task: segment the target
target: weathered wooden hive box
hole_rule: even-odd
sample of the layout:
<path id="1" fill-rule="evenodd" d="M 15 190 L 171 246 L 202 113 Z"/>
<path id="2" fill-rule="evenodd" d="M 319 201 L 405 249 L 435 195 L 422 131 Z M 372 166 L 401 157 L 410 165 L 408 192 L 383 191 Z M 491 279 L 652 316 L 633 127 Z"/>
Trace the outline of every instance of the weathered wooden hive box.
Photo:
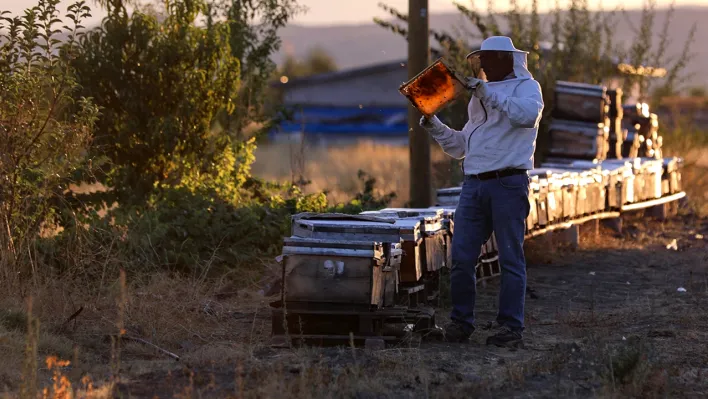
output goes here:
<path id="1" fill-rule="evenodd" d="M 438 205 L 430 209 L 443 209 L 443 219 L 445 219 L 448 226 L 449 236 L 447 240 L 446 257 L 446 264 L 452 266 L 452 238 L 454 234 L 454 218 L 462 187 L 454 187 L 452 188 L 439 189 L 437 192 L 437 199 Z M 479 259 L 479 263 L 488 263 L 497 261 L 497 244 L 495 235 L 493 232 L 488 241 L 482 246 Z"/>
<path id="2" fill-rule="evenodd" d="M 477 273 L 477 278 L 486 277 L 491 273 L 498 273 L 499 261 L 499 249 L 495 234 L 493 232 L 488 241 L 483 245 L 478 264 Z M 487 268 L 481 268 L 478 266 L 487 266 Z"/>
<path id="3" fill-rule="evenodd" d="M 530 208 L 526 223 L 526 227 L 527 233 L 532 231 L 539 227 L 539 208 L 538 210 L 539 195 L 540 188 L 538 182 L 538 177 L 534 175 L 531 179 L 529 187 L 529 204 Z"/>
<path id="4" fill-rule="evenodd" d="M 636 202 L 634 191 L 634 182 L 635 178 L 632 164 L 626 160 L 607 160 L 602 162 L 601 168 L 608 171 L 609 175 L 608 188 L 608 201 L 610 209 L 619 210 L 622 206 Z"/>
<path id="5" fill-rule="evenodd" d="M 607 186 L 609 183 L 609 173 L 602 170 L 597 163 L 590 161 L 556 160 L 555 162 L 542 164 L 542 168 L 552 168 L 555 173 L 559 174 L 563 171 L 566 171 L 576 178 L 574 183 L 578 189 L 575 190 L 576 200 L 574 205 L 564 201 L 563 206 L 575 206 L 575 214 L 569 217 L 588 215 L 603 212 L 607 209 Z M 571 196 L 573 191 L 567 190 Z"/>
<path id="6" fill-rule="evenodd" d="M 609 149 L 608 158 L 614 159 L 618 159 L 622 157 L 622 151 L 623 143 L 628 132 L 622 126 L 622 121 L 624 114 L 622 103 L 622 99 L 623 93 L 621 88 L 607 90 L 607 94 L 609 98 L 609 114 L 608 114 L 610 122 L 609 129 Z"/>
<path id="7" fill-rule="evenodd" d="M 582 186 L 586 187 L 587 200 L 585 214 L 590 215 L 606 211 L 606 181 L 603 174 L 598 169 L 591 169 L 579 173 Z"/>
<path id="8" fill-rule="evenodd" d="M 548 195 L 548 181 L 545 179 L 540 179 L 538 175 L 531 175 L 530 192 L 535 193 L 535 197 L 537 216 L 537 225 L 540 229 L 549 225 Z"/>
<path id="9" fill-rule="evenodd" d="M 582 175 L 589 179 L 592 186 L 592 198 L 591 206 L 592 213 L 614 210 L 619 210 L 626 200 L 626 194 L 623 194 L 623 186 L 626 177 L 630 177 L 633 175 L 629 167 L 620 165 L 615 159 L 615 164 L 607 160 L 600 163 L 588 161 L 572 161 L 569 167 L 579 170 Z"/>
<path id="10" fill-rule="evenodd" d="M 421 249 L 424 239 L 424 234 L 421 228 L 421 220 L 413 219 L 401 219 L 377 217 L 373 215 L 352 215 L 351 220 L 333 219 L 326 219 L 327 214 L 314 219 L 301 219 L 293 221 L 293 235 L 302 237 L 315 238 L 325 238 L 343 240 L 386 242 L 391 243 L 402 241 L 403 254 L 399 274 L 401 282 L 417 282 L 422 277 L 426 267 L 424 253 Z"/>
<path id="11" fill-rule="evenodd" d="M 634 175 L 633 184 L 634 202 L 638 202 L 661 198 L 661 180 L 663 173 L 663 160 L 651 158 L 633 158 L 625 160 L 631 167 Z"/>
<path id="12" fill-rule="evenodd" d="M 446 265 L 445 242 L 446 231 L 443 226 L 443 208 L 427 209 L 386 208 L 382 210 L 365 212 L 361 215 L 376 216 L 389 219 L 394 219 L 396 224 L 405 230 L 418 229 L 421 234 L 414 240 L 403 240 L 404 258 L 400 273 L 402 282 L 412 283 L 420 280 L 426 272 L 435 272 Z M 415 259 L 410 257 L 409 253 L 415 253 Z"/>
<path id="13" fill-rule="evenodd" d="M 662 197 L 662 177 L 664 169 L 662 159 L 644 158 L 640 158 L 640 170 L 638 174 L 643 178 L 640 179 L 641 183 L 639 188 L 641 200 L 650 200 L 660 198 Z"/>
<path id="14" fill-rule="evenodd" d="M 443 228 L 446 232 L 445 237 L 445 266 L 449 268 L 452 267 L 452 238 L 454 234 L 454 218 L 456 210 L 456 207 L 452 206 L 445 206 L 441 207 L 431 207 L 431 209 L 443 209 L 442 220 L 442 224 Z"/>
<path id="15" fill-rule="evenodd" d="M 681 175 L 680 170 L 683 164 L 683 159 L 675 157 L 663 158 L 662 188 L 663 195 L 679 193 L 682 189 L 681 182 Z"/>
<path id="16" fill-rule="evenodd" d="M 625 134 L 624 141 L 622 144 L 621 155 L 622 158 L 634 158 L 638 156 L 640 148 L 644 143 L 644 138 L 633 130 L 624 129 Z"/>
<path id="17" fill-rule="evenodd" d="M 658 128 L 659 130 L 658 117 L 656 114 L 649 112 L 648 104 L 644 103 L 640 103 L 636 104 L 623 106 L 624 117 L 622 121 L 623 128 L 628 130 L 630 135 L 638 134 L 644 138 L 644 140 L 650 140 L 655 141 L 658 137 Z"/>
<path id="18" fill-rule="evenodd" d="M 566 164 L 556 163 L 545 163 L 539 168 L 541 171 L 539 176 L 545 179 L 549 179 L 551 185 L 555 182 L 561 186 L 560 206 L 562 210 L 560 220 L 569 220 L 576 217 L 585 214 L 588 206 L 588 181 L 578 170 Z"/>
<path id="19" fill-rule="evenodd" d="M 545 193 L 545 200 L 544 202 L 546 225 L 553 224 L 562 221 L 564 217 L 563 200 L 563 192 L 562 179 L 560 179 L 558 175 L 547 169 L 540 168 L 530 171 L 530 175 L 539 179 L 540 190 Z M 543 211 L 541 206 L 539 206 L 539 212 Z M 538 219 L 543 219 L 540 215 Z"/>
<path id="20" fill-rule="evenodd" d="M 608 164 L 603 163 L 600 167 L 603 178 L 607 181 L 606 185 L 607 210 L 612 211 L 618 211 L 627 202 L 626 183 L 625 177 L 632 174 L 631 169 L 620 165 L 613 166 Z"/>
<path id="21" fill-rule="evenodd" d="M 555 99 L 552 117 L 555 119 L 579 121 L 594 123 L 603 123 L 610 113 L 610 98 L 607 94 L 607 90 L 604 86 L 562 81 L 557 81 L 555 89 Z"/>
<path id="22" fill-rule="evenodd" d="M 550 146 L 549 153 L 554 156 L 583 159 L 596 159 L 600 160 L 605 159 L 609 146 L 609 126 L 602 123 L 597 123 L 562 120 L 553 120 L 549 128 Z"/>
<path id="23" fill-rule="evenodd" d="M 450 207 L 448 206 L 456 207 L 458 203 L 461 192 L 462 186 L 457 186 L 459 187 L 455 187 L 438 189 L 436 193 L 436 206 Z"/>
<path id="24" fill-rule="evenodd" d="M 283 250 L 283 269 L 285 293 L 287 302 L 355 305 L 363 307 L 378 308 L 394 305 L 397 286 L 397 273 L 401 260 L 401 243 L 387 243 L 372 241 L 359 241 L 311 238 L 291 237 L 285 239 Z"/>

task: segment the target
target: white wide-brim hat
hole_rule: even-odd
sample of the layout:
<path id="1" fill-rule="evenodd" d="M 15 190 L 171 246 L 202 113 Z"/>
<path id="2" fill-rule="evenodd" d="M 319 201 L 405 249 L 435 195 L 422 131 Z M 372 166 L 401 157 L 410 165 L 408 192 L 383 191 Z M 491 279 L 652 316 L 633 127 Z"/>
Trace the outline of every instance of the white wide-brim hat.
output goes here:
<path id="1" fill-rule="evenodd" d="M 474 55 L 481 53 L 481 52 L 492 51 L 508 52 L 517 53 L 528 54 L 528 52 L 516 49 L 510 37 L 502 36 L 493 36 L 484 40 L 481 45 L 479 49 L 472 52 L 467 55 L 467 58 Z"/>

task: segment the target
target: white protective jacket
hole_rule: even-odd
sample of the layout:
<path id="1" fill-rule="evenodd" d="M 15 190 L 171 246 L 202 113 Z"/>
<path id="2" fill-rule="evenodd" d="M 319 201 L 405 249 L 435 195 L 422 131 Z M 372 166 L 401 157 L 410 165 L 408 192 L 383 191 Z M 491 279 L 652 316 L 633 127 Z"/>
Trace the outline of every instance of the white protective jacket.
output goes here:
<path id="1" fill-rule="evenodd" d="M 527 54 L 517 51 L 514 55 L 514 78 L 496 82 L 487 82 L 487 95 L 481 100 L 473 96 L 468 105 L 468 121 L 461 131 L 454 130 L 445 125 L 435 116 L 424 126 L 448 155 L 457 159 L 463 159 L 463 173 L 467 175 L 512 168 L 529 170 L 533 169 L 535 147 L 539 124 L 544 106 L 540 85 L 527 69 Z"/>

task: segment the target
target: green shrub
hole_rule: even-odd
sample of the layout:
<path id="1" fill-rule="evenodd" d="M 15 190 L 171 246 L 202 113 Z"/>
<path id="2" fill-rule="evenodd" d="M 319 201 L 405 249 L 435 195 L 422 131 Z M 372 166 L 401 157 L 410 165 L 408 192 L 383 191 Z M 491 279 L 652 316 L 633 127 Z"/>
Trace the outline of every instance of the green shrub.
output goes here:
<path id="1" fill-rule="evenodd" d="M 345 204 L 338 204 L 328 209 L 333 212 L 352 214 L 357 214 L 366 211 L 382 209 L 390 205 L 391 201 L 396 198 L 396 193 L 391 192 L 379 197 L 375 193 L 376 178 L 370 176 L 365 172 L 359 169 L 358 174 L 359 179 L 363 184 L 363 191 L 356 194 L 354 198 L 349 202 Z"/>
<path id="2" fill-rule="evenodd" d="M 207 12 L 205 1 L 169 1 L 163 21 L 139 11 L 129 14 L 122 1 L 108 2 L 106 9 L 108 14 L 100 27 L 86 34 L 81 41 L 80 53 L 73 63 L 84 94 L 93 98 L 102 109 L 95 140 L 95 154 L 107 157 L 104 172 L 97 176 L 103 185 L 111 188 L 116 200 L 122 205 L 141 204 L 155 189 L 180 185 L 183 179 L 193 179 L 198 176 L 216 180 L 224 178 L 218 167 L 231 157 L 237 156 L 235 143 L 229 135 L 212 132 L 212 123 L 219 111 L 233 112 L 234 100 L 240 83 L 240 62 L 231 54 L 229 29 L 226 23 L 209 20 L 206 26 L 198 26 L 196 20 Z M 236 183 L 239 176 L 233 176 Z"/>
<path id="3" fill-rule="evenodd" d="M 56 29 L 59 23 L 58 0 L 39 0 L 37 6 L 26 10 L 22 17 L 11 17 L 5 12 L 1 13 L 0 28 L 0 271 L 5 282 L 11 283 L 34 274 L 38 266 L 33 258 L 34 247 L 40 234 L 52 230 L 62 217 L 71 217 L 65 202 L 65 195 L 77 172 L 89 166 L 88 151 L 98 110 L 91 99 L 77 95 L 78 85 L 69 63 L 76 55 L 81 20 L 89 16 L 89 10 L 81 0 L 68 7 L 67 20 L 73 21 L 73 26 Z M 62 34 L 68 38 L 62 42 L 57 38 Z"/>
<path id="4" fill-rule="evenodd" d="M 335 212 L 354 213 L 387 207 L 395 194 L 391 193 L 380 198 L 374 194 L 376 180 L 359 171 L 364 189 L 348 204 L 328 205 L 325 193 L 304 195 L 297 186 L 280 185 L 252 179 L 243 184 L 252 195 L 247 204 L 237 204 L 224 200 L 211 189 L 187 187 L 178 187 L 161 190 L 150 197 L 145 205 L 115 208 L 103 218 L 94 212 L 87 215 L 77 223 L 56 236 L 44 240 L 40 251 L 44 263 L 50 265 L 57 274 L 79 273 L 94 281 L 103 281 L 106 275 L 114 275 L 120 266 L 135 276 L 159 270 L 165 270 L 206 278 L 236 270 L 239 281 L 245 283 L 254 279 L 262 272 L 263 259 L 272 259 L 280 253 L 284 237 L 290 235 L 291 215 L 302 212 Z"/>

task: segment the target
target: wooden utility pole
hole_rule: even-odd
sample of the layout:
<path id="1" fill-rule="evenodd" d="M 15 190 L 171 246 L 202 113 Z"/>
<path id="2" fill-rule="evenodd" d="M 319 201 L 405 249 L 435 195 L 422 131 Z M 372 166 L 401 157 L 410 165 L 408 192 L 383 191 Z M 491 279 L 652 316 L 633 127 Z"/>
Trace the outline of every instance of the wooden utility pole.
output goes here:
<path id="1" fill-rule="evenodd" d="M 410 201 L 411 207 L 419 208 L 431 206 L 433 198 L 432 191 L 432 177 L 429 135 L 419 124 L 422 115 L 415 107 L 409 105 L 408 117 L 410 158 Z M 428 66 L 430 62 L 429 41 L 429 27 L 428 0 L 409 0 L 408 27 L 408 75 L 410 80 Z"/>

